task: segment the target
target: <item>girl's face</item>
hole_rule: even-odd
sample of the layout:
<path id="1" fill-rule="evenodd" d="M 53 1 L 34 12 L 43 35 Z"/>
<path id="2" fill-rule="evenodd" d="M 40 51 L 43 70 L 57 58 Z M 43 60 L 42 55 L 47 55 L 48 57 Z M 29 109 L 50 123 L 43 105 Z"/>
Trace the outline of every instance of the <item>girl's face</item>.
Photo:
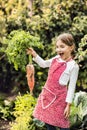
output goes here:
<path id="1" fill-rule="evenodd" d="M 61 59 L 66 60 L 67 60 L 72 57 L 71 53 L 73 48 L 73 46 L 69 46 L 64 43 L 60 40 L 58 40 L 56 44 L 56 51 L 59 56 L 60 54 Z"/>

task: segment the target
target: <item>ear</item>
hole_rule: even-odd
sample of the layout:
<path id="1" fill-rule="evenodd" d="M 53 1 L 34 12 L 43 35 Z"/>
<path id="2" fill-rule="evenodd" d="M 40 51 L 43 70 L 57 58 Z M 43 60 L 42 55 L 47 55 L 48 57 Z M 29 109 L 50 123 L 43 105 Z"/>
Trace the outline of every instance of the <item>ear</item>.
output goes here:
<path id="1" fill-rule="evenodd" d="M 74 51 L 75 50 L 75 46 L 74 43 L 71 47 L 71 51 Z"/>

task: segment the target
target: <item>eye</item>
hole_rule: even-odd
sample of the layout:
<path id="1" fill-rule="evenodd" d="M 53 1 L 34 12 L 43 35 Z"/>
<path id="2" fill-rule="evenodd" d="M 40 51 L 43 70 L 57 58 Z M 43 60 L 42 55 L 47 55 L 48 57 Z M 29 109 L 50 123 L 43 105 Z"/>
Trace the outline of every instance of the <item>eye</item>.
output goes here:
<path id="1" fill-rule="evenodd" d="M 56 47 L 57 48 L 58 48 L 57 44 Z"/>
<path id="2" fill-rule="evenodd" d="M 63 48 L 66 46 L 62 45 L 59 47 Z"/>

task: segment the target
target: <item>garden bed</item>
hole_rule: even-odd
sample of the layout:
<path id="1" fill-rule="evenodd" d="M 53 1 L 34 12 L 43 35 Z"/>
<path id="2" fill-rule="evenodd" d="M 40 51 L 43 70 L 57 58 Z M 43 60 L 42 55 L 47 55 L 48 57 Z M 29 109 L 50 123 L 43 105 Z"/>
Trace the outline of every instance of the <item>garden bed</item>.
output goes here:
<path id="1" fill-rule="evenodd" d="M 10 130 L 10 128 L 9 121 L 1 119 L 0 120 L 0 130 Z"/>

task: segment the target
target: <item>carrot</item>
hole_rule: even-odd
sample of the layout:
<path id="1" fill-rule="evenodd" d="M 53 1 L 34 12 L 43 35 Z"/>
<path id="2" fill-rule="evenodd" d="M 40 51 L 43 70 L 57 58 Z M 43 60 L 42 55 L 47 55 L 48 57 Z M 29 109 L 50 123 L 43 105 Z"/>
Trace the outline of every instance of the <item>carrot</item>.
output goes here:
<path id="1" fill-rule="evenodd" d="M 30 90 L 30 94 L 34 95 L 33 94 L 33 91 L 35 83 L 34 75 L 35 71 L 34 66 L 33 64 L 28 64 L 26 67 L 26 73 L 28 74 L 26 74 L 28 85 Z"/>

